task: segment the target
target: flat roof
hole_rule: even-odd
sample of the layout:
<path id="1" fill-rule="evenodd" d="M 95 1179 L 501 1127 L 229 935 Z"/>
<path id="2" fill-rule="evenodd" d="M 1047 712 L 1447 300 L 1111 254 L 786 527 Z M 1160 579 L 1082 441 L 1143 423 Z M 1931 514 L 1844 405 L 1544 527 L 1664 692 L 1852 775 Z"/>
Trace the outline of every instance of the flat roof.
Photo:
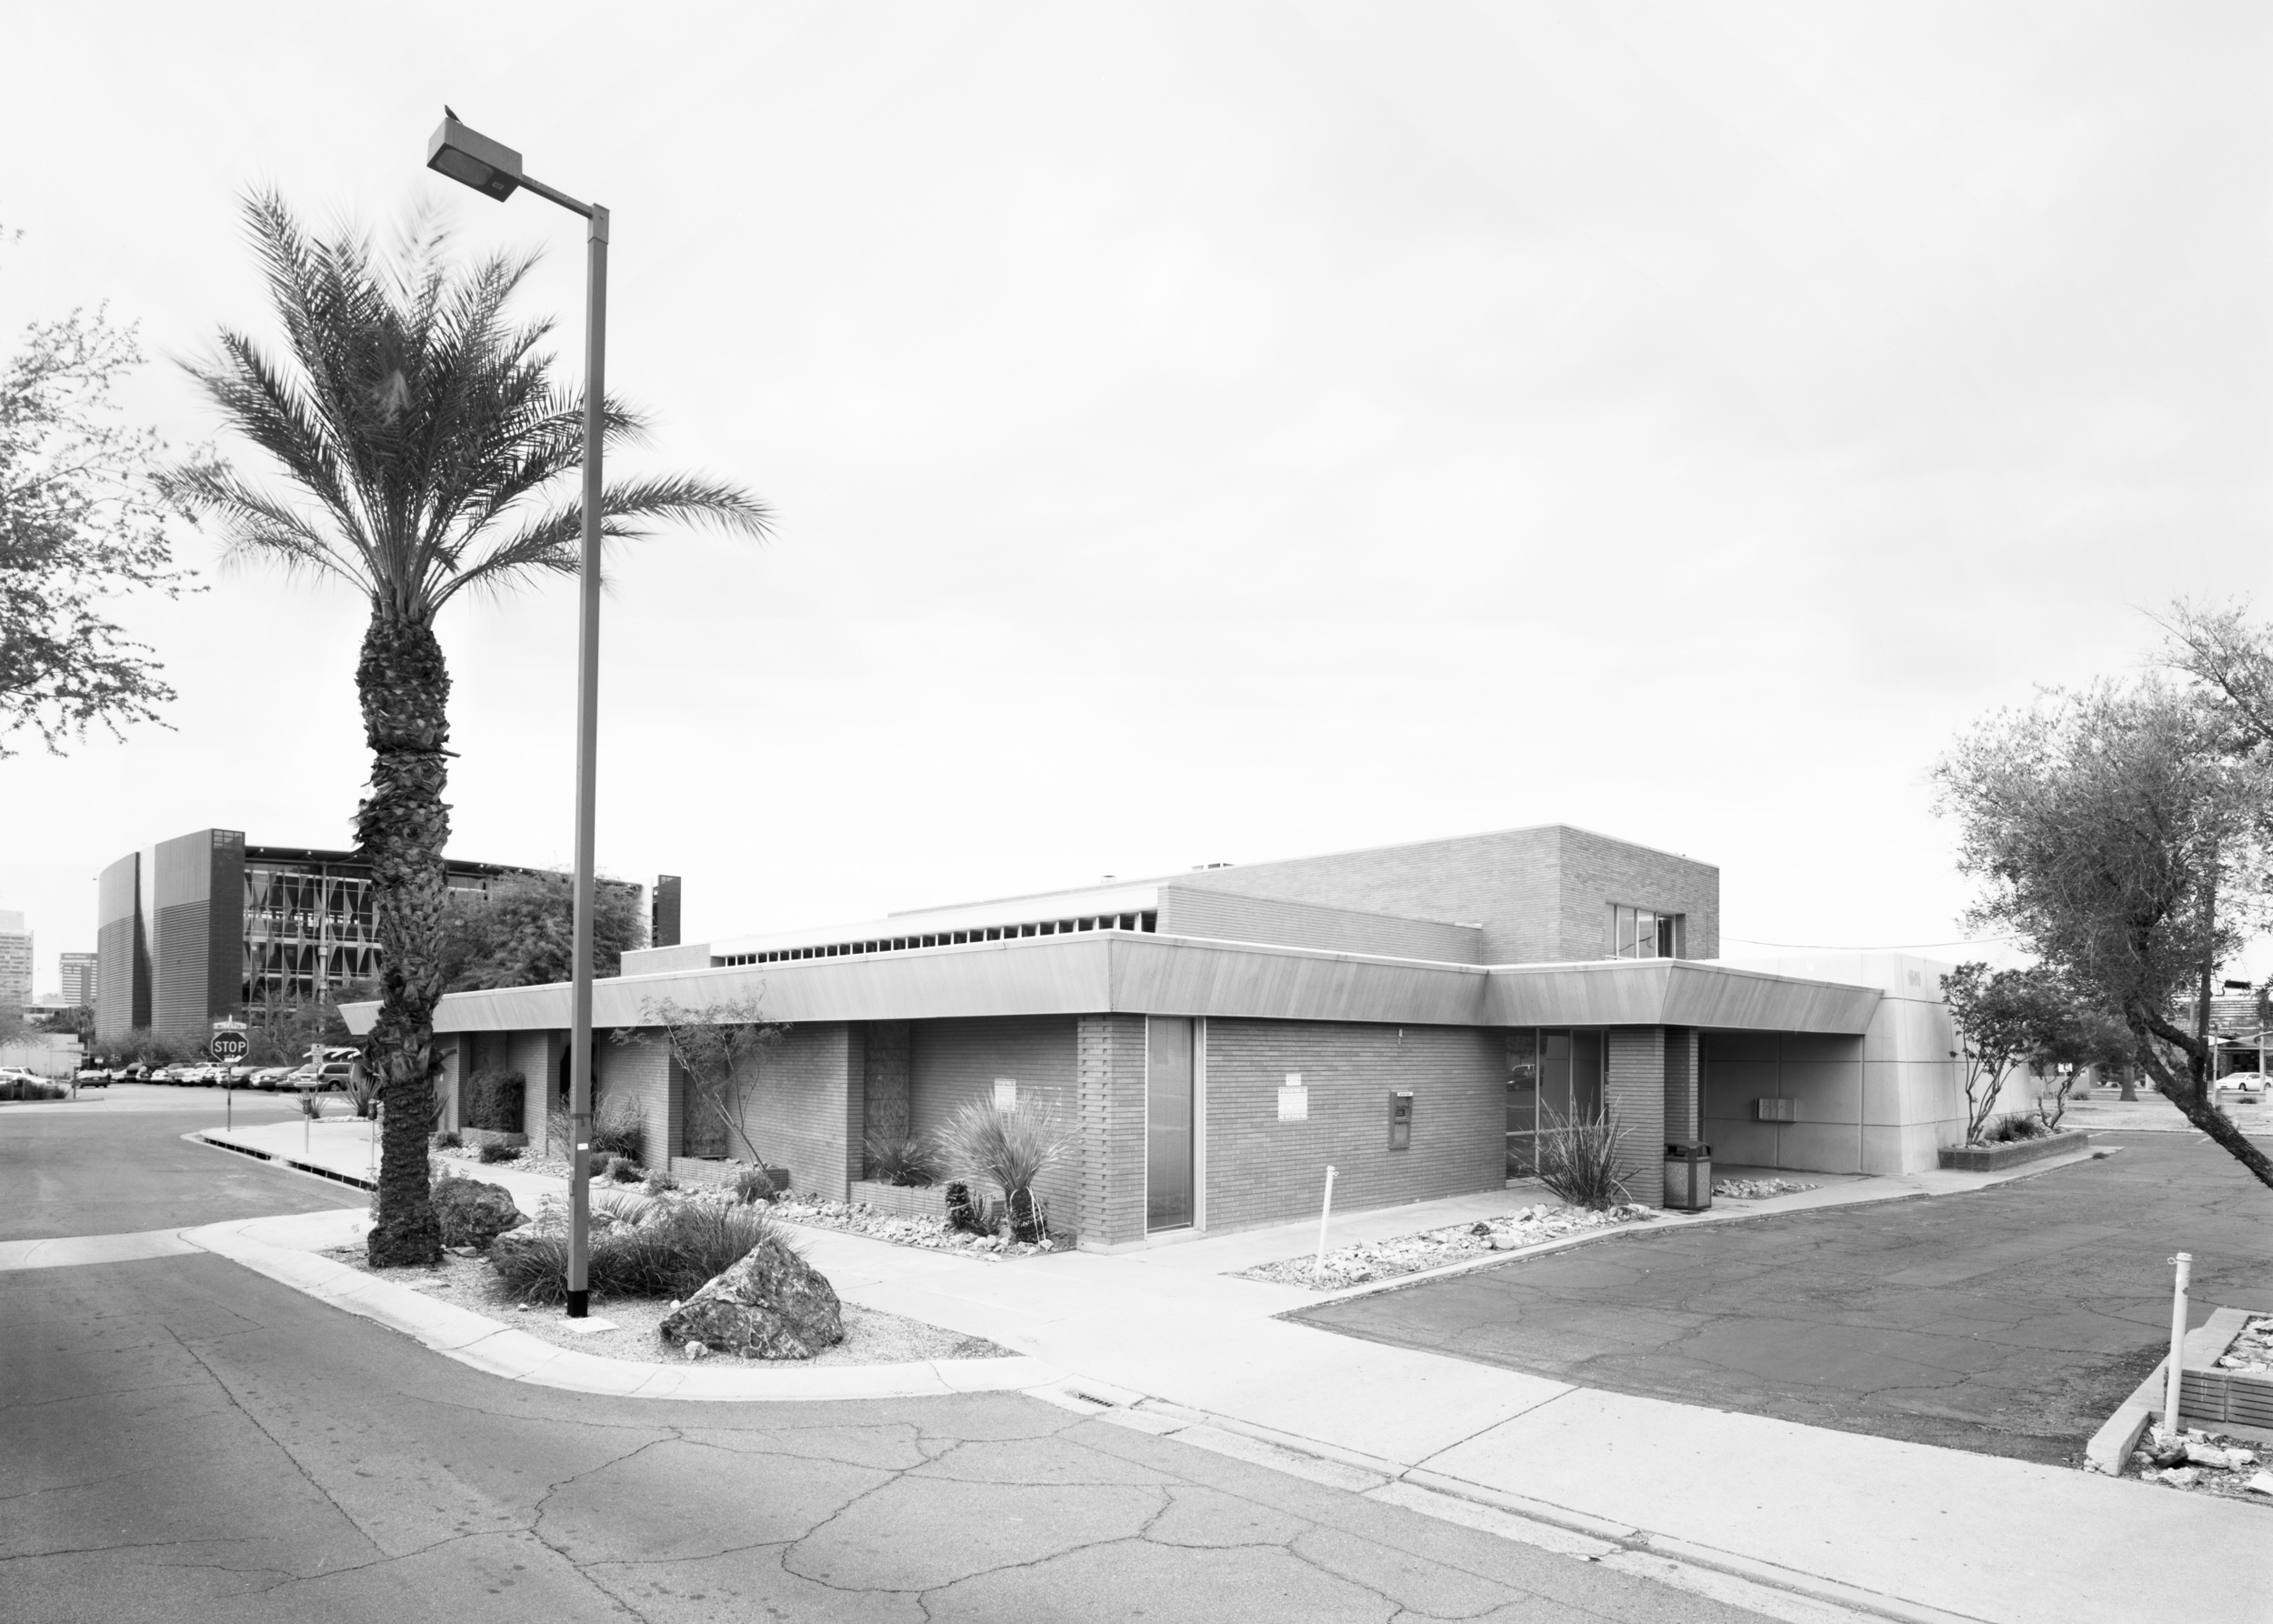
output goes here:
<path id="1" fill-rule="evenodd" d="M 755 998 L 766 1018 L 791 1022 L 1126 1013 L 1391 1024 L 1474 1026 L 1668 1026 L 1861 1035 L 1883 997 L 1881 989 L 1701 961 L 1669 958 L 1497 966 L 1460 965 L 1122 930 L 965 943 L 896 953 L 662 971 L 595 982 L 594 1024 L 601 1028 L 649 1026 L 648 1006 L 666 1001 L 692 1007 Z M 438 1033 L 567 1028 L 570 987 L 558 984 L 447 994 L 436 1012 Z M 352 1031 L 368 1031 L 376 1003 L 341 1005 Z"/>

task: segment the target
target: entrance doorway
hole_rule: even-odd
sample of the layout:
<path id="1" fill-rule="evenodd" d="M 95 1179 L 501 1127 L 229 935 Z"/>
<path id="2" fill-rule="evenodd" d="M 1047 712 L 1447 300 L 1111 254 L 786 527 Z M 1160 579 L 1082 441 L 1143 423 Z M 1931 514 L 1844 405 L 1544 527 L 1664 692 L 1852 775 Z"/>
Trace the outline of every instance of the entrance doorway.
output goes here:
<path id="1" fill-rule="evenodd" d="M 1553 1131 L 1556 1124 L 1598 1119 L 1602 1111 L 1606 1035 L 1600 1030 L 1517 1029 L 1508 1034 L 1505 1120 L 1507 1178 L 1535 1178 L 1540 1133 Z"/>
<path id="2" fill-rule="evenodd" d="M 1147 1018 L 1147 1232 L 1190 1227 L 1194 1221 L 1194 1022 L 1189 1018 Z"/>

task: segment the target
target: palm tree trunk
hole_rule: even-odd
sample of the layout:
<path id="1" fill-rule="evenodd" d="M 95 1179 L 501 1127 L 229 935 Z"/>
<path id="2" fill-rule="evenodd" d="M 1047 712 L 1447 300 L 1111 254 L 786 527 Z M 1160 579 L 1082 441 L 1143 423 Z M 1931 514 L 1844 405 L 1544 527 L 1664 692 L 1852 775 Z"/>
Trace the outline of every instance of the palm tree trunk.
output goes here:
<path id="1" fill-rule="evenodd" d="M 380 1168 L 366 1257 L 374 1268 L 434 1264 L 441 1256 L 439 1229 L 430 1200 L 427 1136 L 434 1114 L 433 1014 L 443 990 L 438 933 L 447 893 L 444 860 L 449 817 L 446 803 L 448 678 L 443 652 L 429 623 L 396 618 L 375 602 L 357 669 L 358 691 L 373 759 L 370 792 L 356 813 L 358 849 L 372 869 L 375 920 L 381 950 L 383 1004 L 365 1051 L 385 1106 Z"/>

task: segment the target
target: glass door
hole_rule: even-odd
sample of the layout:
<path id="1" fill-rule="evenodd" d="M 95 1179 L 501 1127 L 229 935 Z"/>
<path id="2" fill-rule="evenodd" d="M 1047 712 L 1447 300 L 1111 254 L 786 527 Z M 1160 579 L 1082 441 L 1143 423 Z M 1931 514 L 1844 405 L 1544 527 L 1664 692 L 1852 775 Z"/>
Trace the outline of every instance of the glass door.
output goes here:
<path id="1" fill-rule="evenodd" d="M 1506 1177 L 1510 1179 L 1530 1178 L 1537 1174 L 1537 1141 L 1539 1082 L 1538 1035 L 1536 1031 L 1526 1029 L 1508 1033 L 1505 1123 L 1506 1141 Z"/>
<path id="2" fill-rule="evenodd" d="M 1189 1227 L 1194 1222 L 1194 1082 L 1193 1021 L 1187 1018 L 1147 1018 L 1147 1231 Z"/>

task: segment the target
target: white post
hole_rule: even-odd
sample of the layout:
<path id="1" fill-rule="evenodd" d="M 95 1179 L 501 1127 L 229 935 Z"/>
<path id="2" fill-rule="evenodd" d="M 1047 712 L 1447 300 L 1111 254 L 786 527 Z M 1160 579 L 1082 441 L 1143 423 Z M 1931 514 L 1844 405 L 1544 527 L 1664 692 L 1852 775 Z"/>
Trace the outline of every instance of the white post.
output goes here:
<path id="1" fill-rule="evenodd" d="M 2184 1436 L 2180 1418 L 2183 1346 L 2187 1329 L 2187 1303 L 2191 1261 L 2190 1254 L 2183 1252 L 2175 1255 L 2176 1274 L 2169 1351 L 2167 1370 L 2165 1419 L 2165 1431 L 2173 1440 Z"/>
<path id="2" fill-rule="evenodd" d="M 1313 1277 L 1322 1276 L 1336 1169 L 1331 1164 L 1326 1168 L 1325 1189 Z"/>

